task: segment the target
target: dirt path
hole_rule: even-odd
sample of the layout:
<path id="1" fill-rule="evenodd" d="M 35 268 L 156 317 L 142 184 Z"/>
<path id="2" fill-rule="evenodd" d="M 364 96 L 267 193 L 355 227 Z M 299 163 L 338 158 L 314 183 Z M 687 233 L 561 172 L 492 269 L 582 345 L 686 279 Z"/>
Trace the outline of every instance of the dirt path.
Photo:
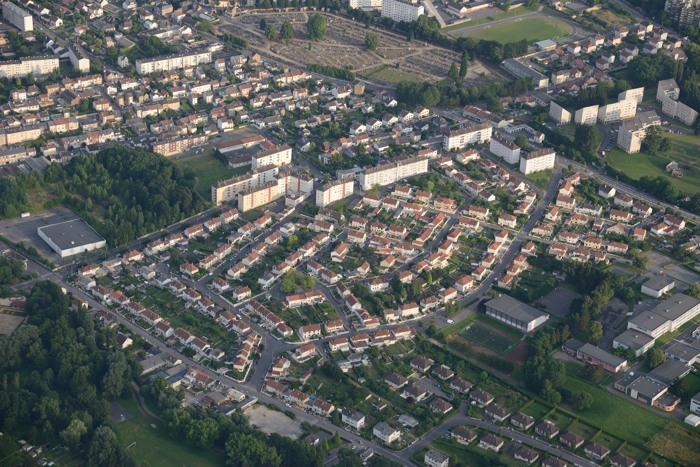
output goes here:
<path id="1" fill-rule="evenodd" d="M 135 397 L 140 409 L 146 414 L 151 417 L 163 423 L 163 419 L 159 416 L 150 411 L 150 409 L 146 406 L 145 401 L 140 392 L 140 388 L 136 383 L 132 381 L 131 386 L 132 391 Z"/>

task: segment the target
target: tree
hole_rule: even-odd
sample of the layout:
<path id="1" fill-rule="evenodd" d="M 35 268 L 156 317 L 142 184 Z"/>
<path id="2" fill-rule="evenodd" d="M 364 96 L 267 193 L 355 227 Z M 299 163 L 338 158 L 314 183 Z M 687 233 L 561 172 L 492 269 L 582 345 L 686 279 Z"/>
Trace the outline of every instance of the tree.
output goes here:
<path id="1" fill-rule="evenodd" d="M 455 81 L 459 79 L 459 68 L 456 62 L 452 62 L 452 63 L 448 72 L 448 77 L 451 79 L 455 80 Z"/>
<path id="2" fill-rule="evenodd" d="M 655 347 L 648 351 L 646 356 L 649 365 L 652 369 L 657 367 L 662 364 L 666 361 L 666 356 L 659 348 Z"/>
<path id="3" fill-rule="evenodd" d="M 582 371 L 582 375 L 585 380 L 589 381 L 594 384 L 598 385 L 604 380 L 606 376 L 606 372 L 601 366 L 597 365 L 585 365 Z"/>
<path id="4" fill-rule="evenodd" d="M 76 447 L 80 442 L 81 437 L 87 433 L 87 428 L 85 424 L 82 420 L 78 419 L 73 419 L 68 426 L 63 430 L 59 434 L 61 439 L 63 443 L 72 448 Z"/>
<path id="5" fill-rule="evenodd" d="M 102 425 L 96 429 L 89 447 L 88 454 L 88 466 L 101 467 L 120 467 L 134 465 L 133 461 L 121 447 L 114 432 L 107 426 Z"/>
<path id="6" fill-rule="evenodd" d="M 599 341 L 602 337 L 603 333 L 603 329 L 601 321 L 591 321 L 589 328 L 589 340 L 594 343 Z"/>
<path id="7" fill-rule="evenodd" d="M 529 147 L 529 143 L 527 138 L 524 134 L 520 134 L 516 137 L 515 144 L 524 149 L 526 149 Z"/>
<path id="8" fill-rule="evenodd" d="M 250 467 L 260 467 L 279 466 L 282 460 L 279 454 L 275 448 L 268 447 L 259 437 L 251 434 L 233 433 L 226 443 L 225 448 L 227 459 L 227 465 L 237 467 L 241 466 Z"/>
<path id="9" fill-rule="evenodd" d="M 697 283 L 692 285 L 686 290 L 686 294 L 696 299 L 700 299 L 700 283 Z"/>
<path id="10" fill-rule="evenodd" d="M 577 411 L 582 411 L 590 408 L 593 402 L 593 398 L 591 394 L 585 391 L 581 391 L 574 394 L 571 398 L 571 403 Z"/>
<path id="11" fill-rule="evenodd" d="M 574 145 L 578 148 L 585 150 L 587 152 L 592 154 L 596 152 L 601 142 L 601 136 L 595 125 L 577 125 L 575 130 L 574 141 Z"/>
<path id="12" fill-rule="evenodd" d="M 464 78 L 466 77 L 468 70 L 468 54 L 465 50 L 462 54 L 461 59 L 459 73 L 459 77 L 463 79 Z"/>
<path id="13" fill-rule="evenodd" d="M 277 29 L 272 25 L 267 25 L 265 31 L 265 35 L 268 40 L 273 41 L 277 41 L 279 37 L 279 35 Z"/>
<path id="14" fill-rule="evenodd" d="M 311 40 L 315 41 L 319 41 L 324 39 L 326 32 L 327 28 L 326 19 L 319 14 L 315 14 L 308 19 L 307 24 L 307 31 Z"/>
<path id="15" fill-rule="evenodd" d="M 685 378 L 677 378 L 673 382 L 669 388 L 669 391 L 673 394 L 677 395 L 679 397 L 684 401 L 688 400 L 692 394 L 690 394 L 690 389 L 689 384 Z"/>
<path id="16" fill-rule="evenodd" d="M 372 32 L 367 32 L 365 36 L 365 44 L 368 50 L 375 51 L 378 46 L 379 42 L 379 38 L 377 34 Z"/>
<path id="17" fill-rule="evenodd" d="M 281 38 L 286 42 L 284 43 L 288 43 L 293 39 L 294 35 L 294 31 L 292 26 L 290 22 L 288 21 L 284 21 L 281 27 Z"/>
<path id="18" fill-rule="evenodd" d="M 293 293 L 296 289 L 296 283 L 294 275 L 291 271 L 286 273 L 285 273 L 282 279 L 281 285 L 281 289 L 280 289 L 283 293 L 288 294 Z"/>
<path id="19" fill-rule="evenodd" d="M 263 17 L 260 21 L 259 25 L 259 29 L 263 31 L 266 31 L 267 27 L 267 24 L 265 19 Z"/>

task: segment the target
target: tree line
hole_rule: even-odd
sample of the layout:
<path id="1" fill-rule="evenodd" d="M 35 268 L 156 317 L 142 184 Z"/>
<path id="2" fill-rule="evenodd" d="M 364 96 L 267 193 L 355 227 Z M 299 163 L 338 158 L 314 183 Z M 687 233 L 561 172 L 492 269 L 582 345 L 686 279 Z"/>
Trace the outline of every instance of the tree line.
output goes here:
<path id="1" fill-rule="evenodd" d="M 348 68 L 341 68 L 329 65 L 325 65 L 312 63 L 307 64 L 307 70 L 313 73 L 322 74 L 331 78 L 340 79 L 348 81 L 353 81 L 355 78 L 355 74 Z"/>

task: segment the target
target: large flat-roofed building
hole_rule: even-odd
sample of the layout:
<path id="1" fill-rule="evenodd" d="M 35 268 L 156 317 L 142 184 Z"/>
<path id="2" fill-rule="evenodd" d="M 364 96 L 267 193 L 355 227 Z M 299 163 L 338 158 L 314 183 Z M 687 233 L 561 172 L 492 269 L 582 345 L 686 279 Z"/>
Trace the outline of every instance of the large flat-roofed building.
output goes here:
<path id="1" fill-rule="evenodd" d="M 535 329 L 546 321 L 549 316 L 545 313 L 538 310 L 507 295 L 502 295 L 485 303 L 486 314 L 512 327 L 524 332 L 529 332 Z"/>
<path id="2" fill-rule="evenodd" d="M 290 146 L 285 144 L 271 149 L 262 151 L 252 155 L 252 168 L 254 169 L 269 165 L 282 166 L 290 164 L 292 160 L 292 150 Z"/>
<path id="3" fill-rule="evenodd" d="M 578 109 L 575 113 L 575 123 L 585 125 L 595 125 L 598 118 L 598 114 L 599 106 L 594 104 L 593 106 L 589 106 Z"/>
<path id="4" fill-rule="evenodd" d="M 534 89 L 546 88 L 549 82 L 549 78 L 538 71 L 522 63 L 515 59 L 510 58 L 505 60 L 503 63 L 505 69 L 518 78 L 533 78 Z"/>
<path id="5" fill-rule="evenodd" d="M 189 67 L 194 67 L 201 64 L 211 63 L 212 59 L 212 53 L 208 51 L 200 51 L 195 53 L 179 54 L 136 60 L 135 65 L 138 74 L 147 74 L 164 71 L 173 70 Z"/>
<path id="6" fill-rule="evenodd" d="M 554 167 L 556 158 L 556 153 L 554 149 L 545 148 L 545 149 L 532 151 L 520 157 L 520 172 L 526 175 L 536 172 L 550 169 Z"/>
<path id="7" fill-rule="evenodd" d="M 644 93 L 644 87 L 639 87 L 637 88 L 629 89 L 618 94 L 618 102 L 625 100 L 632 99 L 636 100 L 638 104 L 642 104 Z"/>
<path id="8" fill-rule="evenodd" d="M 613 339 L 613 348 L 621 348 L 634 351 L 635 357 L 639 357 L 653 347 L 656 339 L 646 334 L 634 329 L 628 329 Z"/>
<path id="9" fill-rule="evenodd" d="M 4 61 L 0 61 L 0 77 L 9 78 L 21 78 L 31 74 L 35 76 L 43 76 L 48 75 L 59 68 L 59 58 L 52 56 L 34 56 L 32 57 L 23 57 L 18 60 Z"/>
<path id="10" fill-rule="evenodd" d="M 332 203 L 343 199 L 353 194 L 354 184 L 354 179 L 342 179 L 328 182 L 316 190 L 316 205 L 320 207 L 324 207 Z"/>
<path id="11" fill-rule="evenodd" d="M 461 129 L 451 131 L 443 136 L 443 149 L 446 151 L 450 151 L 454 149 L 461 149 L 473 144 L 482 144 L 490 141 L 493 129 L 491 125 L 484 122 L 483 124 L 469 125 Z"/>
<path id="12" fill-rule="evenodd" d="M 521 148 L 512 141 L 498 136 L 493 136 L 490 142 L 489 150 L 495 155 L 504 159 L 507 163 L 514 164 L 518 163 L 520 159 Z"/>
<path id="13" fill-rule="evenodd" d="M 6 22 L 7 22 L 18 28 L 20 31 L 27 32 L 33 31 L 33 18 L 31 14 L 13 3 L 8 1 L 3 3 L 2 10 L 3 16 Z"/>
<path id="14" fill-rule="evenodd" d="M 666 276 L 654 276 L 646 282 L 641 286 L 641 293 L 651 296 L 655 298 L 659 298 L 666 293 L 670 292 L 675 286 L 675 280 Z"/>
<path id="15" fill-rule="evenodd" d="M 228 201 L 233 201 L 237 199 L 239 193 L 266 183 L 275 179 L 279 169 L 275 166 L 268 166 L 255 169 L 248 173 L 226 180 L 220 181 L 212 185 L 211 190 L 212 203 L 217 206 Z"/>
<path id="16" fill-rule="evenodd" d="M 633 399 L 638 400 L 651 406 L 656 405 L 657 400 L 663 396 L 668 390 L 668 386 L 644 375 L 640 375 L 630 372 L 630 374 L 624 376 L 614 384 L 615 388 L 623 392 Z"/>
<path id="17" fill-rule="evenodd" d="M 658 102 L 662 102 L 665 99 L 678 100 L 680 96 L 680 89 L 675 79 L 671 78 L 672 79 L 660 80 L 657 84 L 657 89 L 656 98 Z"/>
<path id="18" fill-rule="evenodd" d="M 572 118 L 572 114 L 568 111 L 553 101 L 550 104 L 550 108 L 549 115 L 558 125 L 571 123 Z"/>
<path id="19" fill-rule="evenodd" d="M 405 178 L 422 174 L 428 172 L 428 164 L 429 160 L 427 156 L 414 155 L 410 156 L 401 156 L 379 164 L 377 166 L 364 168 L 359 177 L 360 184 L 362 191 L 367 191 L 376 185 L 383 186 L 391 184 Z"/>
<path id="20" fill-rule="evenodd" d="M 610 372 L 615 373 L 625 368 L 627 364 L 627 361 L 589 343 L 582 343 L 574 339 L 571 339 L 562 345 L 562 350 L 580 360 L 591 364 L 600 366 Z"/>
<path id="21" fill-rule="evenodd" d="M 634 119 L 622 122 L 618 131 L 617 144 L 621 149 L 628 153 L 638 153 L 641 149 L 641 145 L 646 135 L 647 129 L 652 126 L 657 126 L 661 124 L 661 120 L 654 111 L 639 112 Z"/>
<path id="22" fill-rule="evenodd" d="M 646 333 L 652 337 L 657 338 L 667 332 L 674 331 L 687 322 L 697 316 L 700 312 L 700 301 L 694 298 L 684 294 L 678 293 L 658 304 L 654 309 L 644 312 L 629 320 L 628 325 L 628 329 L 634 329 Z"/>
<path id="23" fill-rule="evenodd" d="M 413 2 L 400 0 L 383 0 L 381 7 L 381 16 L 390 18 L 396 22 L 400 22 L 403 21 L 407 23 L 417 21 L 419 17 L 425 13 L 425 8 L 420 2 L 416 1 Z"/>
<path id="24" fill-rule="evenodd" d="M 106 241 L 93 229 L 85 222 L 81 218 L 50 225 L 37 228 L 38 235 L 48 244 L 50 248 L 63 258 L 106 247 Z"/>
<path id="25" fill-rule="evenodd" d="M 598 121 L 603 124 L 608 123 L 615 122 L 632 118 L 636 115 L 637 107 L 637 103 L 636 99 L 628 99 L 630 100 L 625 100 L 599 107 L 598 112 Z"/>

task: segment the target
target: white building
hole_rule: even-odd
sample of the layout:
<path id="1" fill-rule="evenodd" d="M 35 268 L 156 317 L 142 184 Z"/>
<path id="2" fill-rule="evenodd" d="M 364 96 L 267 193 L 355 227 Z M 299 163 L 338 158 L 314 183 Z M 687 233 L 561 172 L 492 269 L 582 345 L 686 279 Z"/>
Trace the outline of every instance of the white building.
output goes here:
<path id="1" fill-rule="evenodd" d="M 675 118 L 681 121 L 688 126 L 693 126 L 698 116 L 698 112 L 685 104 L 681 103 L 680 101 L 664 98 L 662 101 L 662 113 L 671 117 L 671 118 Z"/>
<path id="2" fill-rule="evenodd" d="M 90 71 L 90 61 L 85 52 L 78 44 L 73 44 L 68 47 L 69 58 L 73 67 L 77 69 L 82 73 L 86 73 Z"/>
<path id="3" fill-rule="evenodd" d="M 62 258 L 106 247 L 106 241 L 93 229 L 85 222 L 79 219 L 75 219 L 55 224 L 39 227 L 37 233 L 49 246 L 53 250 Z"/>
<path id="4" fill-rule="evenodd" d="M 382 10 L 383 0 L 349 0 L 349 7 L 356 9 L 361 9 L 366 11 L 371 10 Z"/>
<path id="5" fill-rule="evenodd" d="M 628 153 L 638 153 L 641 149 L 642 142 L 646 135 L 646 130 L 651 126 L 658 126 L 662 122 L 654 111 L 649 111 L 640 113 L 634 119 L 622 122 L 618 131 L 617 144 L 621 149 Z"/>
<path id="6" fill-rule="evenodd" d="M 520 157 L 520 171 L 526 175 L 532 173 L 553 168 L 555 164 L 556 152 L 552 149 L 544 149 L 533 151 Z"/>
<path id="7" fill-rule="evenodd" d="M 316 205 L 320 207 L 324 207 L 332 203 L 343 199 L 353 194 L 354 184 L 354 179 L 345 179 L 341 180 L 337 180 L 326 183 L 316 190 Z"/>
<path id="8" fill-rule="evenodd" d="M 422 174 L 428 172 L 428 156 L 403 156 L 381 163 L 374 167 L 365 168 L 360 174 L 360 186 L 363 191 L 367 191 L 376 185 L 383 186 L 391 184 L 405 178 Z"/>
<path id="9" fill-rule="evenodd" d="M 391 426 L 384 422 L 379 422 L 374 426 L 372 434 L 387 444 L 390 444 L 400 439 L 401 435 L 401 431 Z"/>
<path id="10" fill-rule="evenodd" d="M 262 167 L 273 165 L 274 166 L 282 166 L 290 164 L 292 160 L 292 150 L 290 146 L 285 144 L 269 150 L 262 151 L 252 155 L 252 168 L 255 169 Z"/>
<path id="11" fill-rule="evenodd" d="M 644 333 L 654 338 L 657 338 L 665 333 L 674 331 L 687 322 L 700 314 L 700 301 L 684 294 L 678 293 L 658 304 L 654 309 L 640 314 L 629 320 L 628 325 L 628 329 L 633 329 Z"/>
<path id="12" fill-rule="evenodd" d="M 488 124 L 480 124 L 476 125 L 470 125 L 464 128 L 450 132 L 443 137 L 443 150 L 448 151 L 455 149 L 461 149 L 473 144 L 481 144 L 490 141 L 492 134 L 492 126 Z"/>
<path id="13" fill-rule="evenodd" d="M 413 2 L 397 0 L 383 0 L 381 7 L 381 16 L 390 18 L 396 22 L 410 22 L 417 21 L 419 17 L 425 13 L 425 10 L 423 5 L 417 1 Z"/>
<path id="14" fill-rule="evenodd" d="M 549 115 L 558 125 L 563 124 L 567 124 L 571 122 L 572 118 L 572 114 L 568 111 L 554 102 L 555 101 L 551 101 Z"/>
<path id="15" fill-rule="evenodd" d="M 629 89 L 618 94 L 618 102 L 625 100 L 632 99 L 636 100 L 638 104 L 642 104 L 644 92 L 644 87 L 638 87 L 640 88 Z"/>
<path id="16" fill-rule="evenodd" d="M 662 102 L 666 98 L 673 100 L 678 100 L 680 96 L 680 89 L 678 85 L 674 79 L 660 80 L 657 85 L 657 90 L 656 97 L 657 101 Z"/>
<path id="17" fill-rule="evenodd" d="M 21 31 L 26 32 L 33 31 L 33 18 L 31 14 L 13 3 L 7 1 L 3 3 L 2 11 L 5 21 L 16 27 Z"/>
<path id="18" fill-rule="evenodd" d="M 594 104 L 593 106 L 589 106 L 578 109 L 575 113 L 575 123 L 585 125 L 595 125 L 597 121 L 598 116 L 598 112 L 599 106 Z"/>
<path id="19" fill-rule="evenodd" d="M 173 70 L 189 67 L 195 67 L 201 64 L 211 63 L 212 59 L 212 54 L 208 51 L 202 51 L 193 53 L 170 55 L 138 60 L 135 63 L 137 73 L 142 74 L 147 74 L 164 71 Z"/>
<path id="20" fill-rule="evenodd" d="M 495 135 L 490 142 L 489 150 L 495 155 L 504 159 L 507 163 L 514 164 L 519 163 L 521 148 L 513 142 L 507 139 L 496 136 Z"/>
<path id="21" fill-rule="evenodd" d="M 606 105 L 599 108 L 598 113 L 598 121 L 604 124 L 632 118 L 636 117 L 637 103 L 636 99 L 629 99 Z"/>
<path id="22" fill-rule="evenodd" d="M 43 76 L 51 73 L 59 68 L 59 58 L 51 56 L 36 56 L 32 57 L 23 57 L 18 60 L 4 61 L 0 61 L 0 77 L 11 78 L 18 78 L 25 77 L 30 73 L 36 76 Z"/>
<path id="23" fill-rule="evenodd" d="M 212 203 L 217 206 L 228 201 L 233 201 L 237 199 L 239 193 L 261 185 L 276 179 L 278 168 L 274 166 L 268 166 L 266 167 L 261 167 L 250 172 L 227 180 L 220 181 L 212 185 L 211 190 Z"/>

